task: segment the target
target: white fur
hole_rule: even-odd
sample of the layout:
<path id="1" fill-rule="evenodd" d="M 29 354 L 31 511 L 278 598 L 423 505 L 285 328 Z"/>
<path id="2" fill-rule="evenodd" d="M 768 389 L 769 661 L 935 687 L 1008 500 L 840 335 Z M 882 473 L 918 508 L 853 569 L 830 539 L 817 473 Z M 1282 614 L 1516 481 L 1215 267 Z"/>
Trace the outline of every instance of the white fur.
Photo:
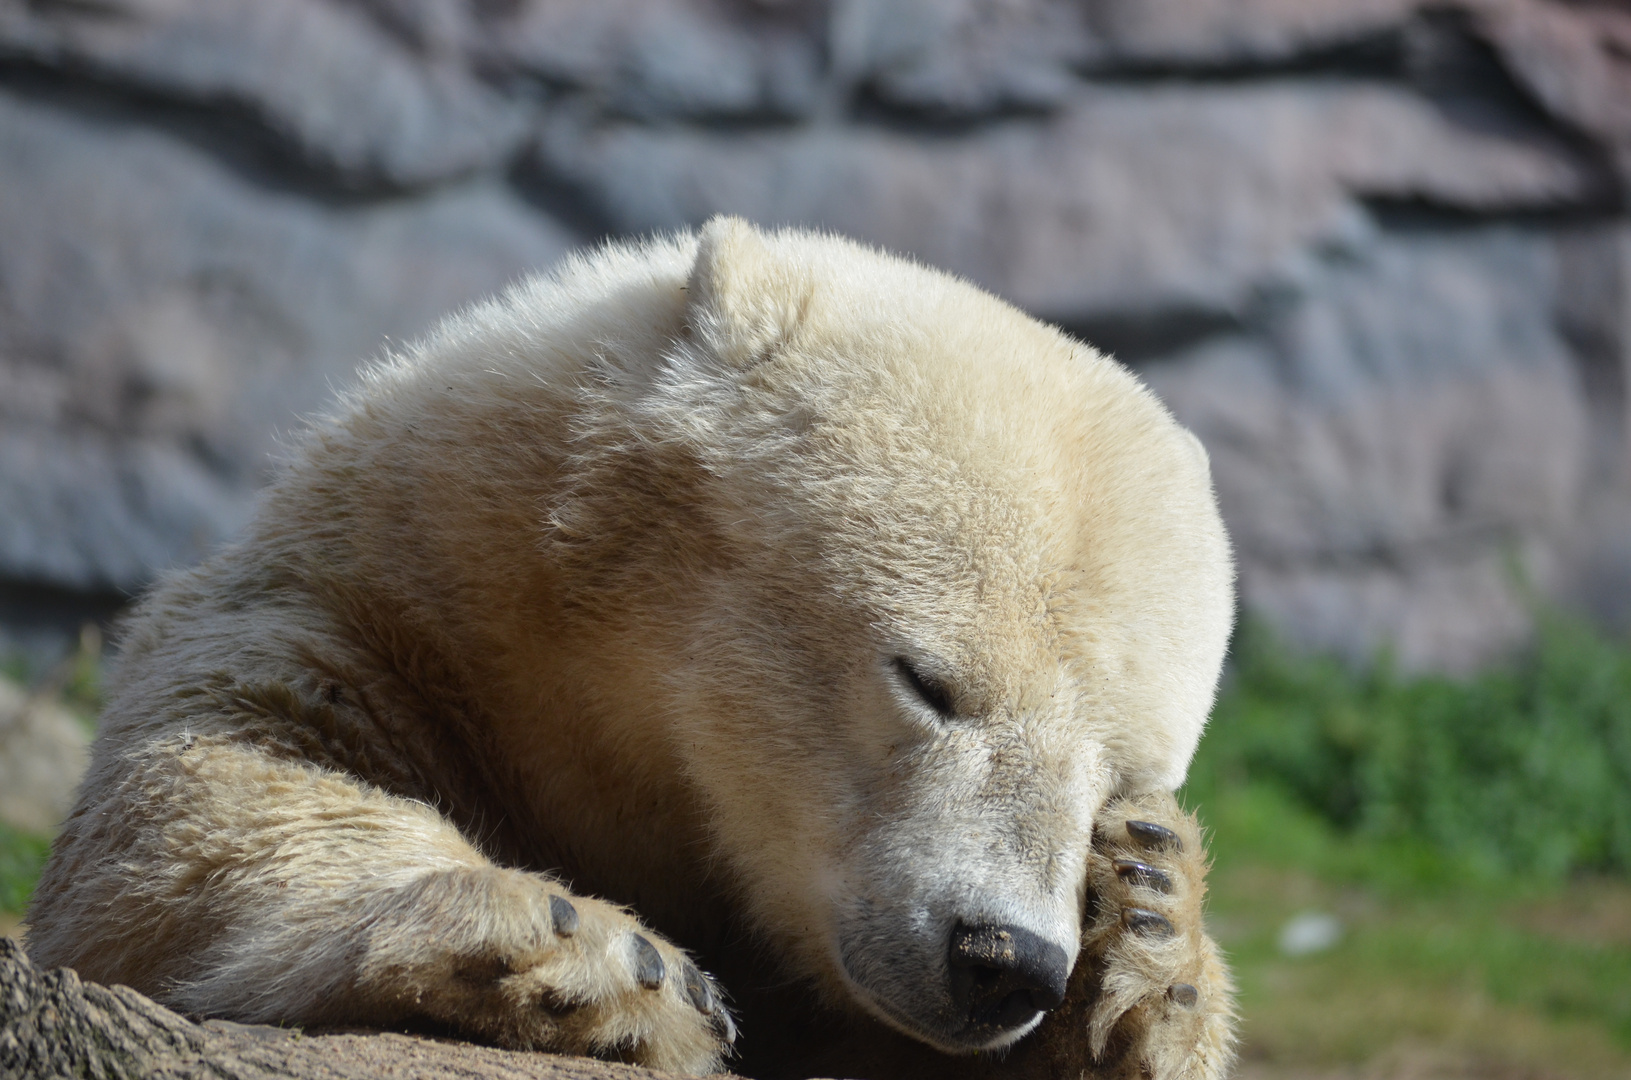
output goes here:
<path id="1" fill-rule="evenodd" d="M 516 1045 L 626 1048 L 652 1064 L 707 1069 L 720 1049 L 678 991 L 643 998 L 628 980 L 631 919 L 580 894 L 639 900 L 641 916 L 679 938 L 717 918 L 742 918 L 785 971 L 944 1049 L 969 1049 L 945 990 L 945 939 L 957 920 L 1014 923 L 1076 952 L 1093 815 L 1109 796 L 1171 789 L 1181 782 L 1211 703 L 1232 615 L 1231 568 L 1202 450 L 1135 378 L 1107 358 L 961 281 L 835 238 L 717 219 L 700 234 L 602 249 L 447 321 L 421 344 L 378 364 L 296 444 L 243 542 L 155 589 L 131 627 L 92 771 L 31 912 L 33 952 L 201 1010 L 262 1019 L 349 1021 L 425 1014 Z M 526 993 L 567 994 L 599 1017 L 583 1032 L 467 1013 L 514 1008 L 519 991 L 455 993 L 449 972 L 486 949 L 538 973 Z M 538 898 L 566 888 L 534 873 L 496 879 L 487 859 L 570 876 L 608 951 L 561 953 Z M 949 690 L 956 715 L 938 717 L 902 677 L 899 658 Z M 673 970 L 681 955 L 653 934 Z"/>

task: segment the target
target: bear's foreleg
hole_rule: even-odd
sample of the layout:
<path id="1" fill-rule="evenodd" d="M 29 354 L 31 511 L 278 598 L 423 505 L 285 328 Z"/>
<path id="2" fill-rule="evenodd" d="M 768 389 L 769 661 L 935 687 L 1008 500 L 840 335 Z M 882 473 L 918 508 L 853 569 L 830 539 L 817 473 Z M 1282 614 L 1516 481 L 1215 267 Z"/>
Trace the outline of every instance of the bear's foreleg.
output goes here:
<path id="1" fill-rule="evenodd" d="M 715 1071 L 735 1032 L 716 989 L 688 958 L 616 906 L 573 894 L 546 876 L 493 866 L 431 807 L 370 788 L 341 773 L 267 753 L 232 739 L 180 737 L 150 746 L 125 761 L 122 779 L 99 805 L 81 806 L 66 827 L 31 914 L 30 951 L 40 964 L 74 966 L 87 978 L 130 984 L 183 1011 L 253 1021 L 314 1025 L 429 1025 L 510 1047 L 613 1056 L 665 1069 L 702 1073 Z"/>

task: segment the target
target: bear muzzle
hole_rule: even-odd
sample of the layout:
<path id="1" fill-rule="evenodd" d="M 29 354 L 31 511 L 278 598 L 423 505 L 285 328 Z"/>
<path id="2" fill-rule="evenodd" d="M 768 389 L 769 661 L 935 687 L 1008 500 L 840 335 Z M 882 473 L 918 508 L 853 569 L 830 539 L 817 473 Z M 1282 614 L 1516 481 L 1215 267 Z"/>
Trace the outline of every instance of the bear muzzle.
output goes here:
<path id="1" fill-rule="evenodd" d="M 953 928 L 947 950 L 951 994 L 955 1010 L 968 1018 L 965 1033 L 976 1041 L 999 1038 L 1012 1030 L 1025 1027 L 1062 1002 L 1071 968 L 1070 958 L 1063 947 L 1021 927 L 1010 925 L 970 926 L 960 922 Z"/>
<path id="2" fill-rule="evenodd" d="M 996 920 L 950 918 L 939 934 L 889 933 L 887 924 L 852 924 L 847 947 L 840 947 L 845 974 L 861 1002 L 898 1029 L 947 1053 L 964 1053 L 1005 1047 L 1035 1027 L 1045 1013 L 1062 1003 L 1075 952 L 1059 942 L 1018 925 Z"/>

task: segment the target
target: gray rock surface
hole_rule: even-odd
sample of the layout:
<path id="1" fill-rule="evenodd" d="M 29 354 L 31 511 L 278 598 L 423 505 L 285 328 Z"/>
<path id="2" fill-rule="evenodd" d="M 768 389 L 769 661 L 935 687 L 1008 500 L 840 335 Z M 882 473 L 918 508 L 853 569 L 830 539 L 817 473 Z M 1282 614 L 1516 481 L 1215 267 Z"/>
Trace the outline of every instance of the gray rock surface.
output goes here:
<path id="1" fill-rule="evenodd" d="M 280 149 L 301 164 L 336 172 L 352 185 L 410 187 L 465 173 L 499 160 L 526 132 L 527 103 L 505 99 L 479 80 L 461 60 L 391 32 L 390 11 L 418 6 L 300 0 L 99 0 L 93 3 L 10 1 L 0 6 L 0 38 L 14 62 L 26 60 L 60 76 L 102 84 L 155 109 L 178 105 L 215 113 L 251 138 L 255 132 L 287 142 Z"/>
<path id="2" fill-rule="evenodd" d="M 604 237 L 693 225 L 716 211 L 837 229 L 958 271 L 1109 350 L 1142 372 L 1207 443 L 1239 553 L 1244 603 L 1301 644 L 1362 659 L 1388 647 L 1404 665 L 1467 669 L 1524 640 L 1538 604 L 1558 601 L 1631 626 L 1631 451 L 1627 447 L 1631 334 L 1631 9 L 1602 0 L 633 0 L 0 0 L 0 649 L 33 608 L 100 613 L 165 567 L 194 561 L 243 521 L 275 439 L 369 354 L 572 248 Z"/>
<path id="3" fill-rule="evenodd" d="M 1558 558 L 1587 491 L 1590 423 L 1575 363 L 1555 323 L 1558 267 L 1554 242 L 1519 229 L 1488 228 L 1453 236 L 1386 238 L 1318 268 L 1293 296 L 1277 298 L 1264 334 L 1220 336 L 1150 368 L 1151 382 L 1210 448 L 1222 502 L 1242 555 L 1242 587 L 1257 611 L 1311 639 L 1357 652 L 1385 640 L 1403 657 L 1465 668 L 1525 636 L 1531 596 L 1558 592 L 1568 571 Z"/>
<path id="4" fill-rule="evenodd" d="M 512 190 L 485 178 L 413 198 L 337 205 L 255 185 L 196 148 L 150 128 L 0 93 L 0 507 L 0 565 L 8 576 L 81 590 L 134 589 L 160 568 L 194 561 L 243 521 L 280 429 L 323 402 L 333 382 L 391 338 L 416 334 L 447 310 L 561 256 L 576 239 L 526 207 Z"/>
<path id="5" fill-rule="evenodd" d="M 1045 118 L 1004 120 L 957 138 L 916 136 L 860 125 L 813 125 L 745 134 L 699 132 L 627 123 L 591 123 L 569 113 L 546 125 L 538 150 L 544 169 L 577 187 L 613 233 L 672 229 L 727 210 L 765 222 L 808 223 L 867 238 L 969 276 L 1027 308 L 1065 322 L 1191 309 L 1237 318 L 1261 289 L 1300 271 L 1321 246 L 1348 243 L 1372 227 L 1356 199 L 1430 200 L 1477 212 L 1536 212 L 1576 205 L 1590 197 L 1596 179 L 1588 163 L 1545 132 L 1495 133 L 1454 124 L 1429 102 L 1398 88 L 1343 80 L 1314 86 L 1226 84 L 1201 92 L 1174 86 L 1089 88 Z"/>

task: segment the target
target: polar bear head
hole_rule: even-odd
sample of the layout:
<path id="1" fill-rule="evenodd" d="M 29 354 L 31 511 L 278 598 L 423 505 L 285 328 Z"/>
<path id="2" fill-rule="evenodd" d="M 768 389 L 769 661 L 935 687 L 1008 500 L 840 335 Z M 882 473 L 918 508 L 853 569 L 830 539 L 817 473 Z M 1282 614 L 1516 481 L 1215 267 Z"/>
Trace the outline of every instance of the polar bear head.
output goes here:
<path id="1" fill-rule="evenodd" d="M 694 243 L 676 339 L 646 371 L 603 392 L 605 415 L 584 439 L 646 462 L 601 485 L 663 492 L 684 511 L 616 510 L 636 530 L 683 519 L 685 536 L 599 546 L 602 577 L 624 574 L 630 562 L 658 561 L 643 587 L 649 664 L 664 668 L 670 741 L 707 808 L 712 839 L 757 924 L 794 968 L 906 1033 L 950 1052 L 1003 1046 L 1024 1034 L 1058 998 L 1079 947 L 1085 865 L 1095 813 L 1108 797 L 1179 786 L 1209 711 L 1232 620 L 1232 566 L 1202 447 L 1134 377 L 1103 355 L 962 281 L 840 239 L 796 231 L 765 234 L 738 220 L 715 219 Z M 970 991 L 955 954 L 1000 931 L 1019 955 L 996 996 Z"/>

